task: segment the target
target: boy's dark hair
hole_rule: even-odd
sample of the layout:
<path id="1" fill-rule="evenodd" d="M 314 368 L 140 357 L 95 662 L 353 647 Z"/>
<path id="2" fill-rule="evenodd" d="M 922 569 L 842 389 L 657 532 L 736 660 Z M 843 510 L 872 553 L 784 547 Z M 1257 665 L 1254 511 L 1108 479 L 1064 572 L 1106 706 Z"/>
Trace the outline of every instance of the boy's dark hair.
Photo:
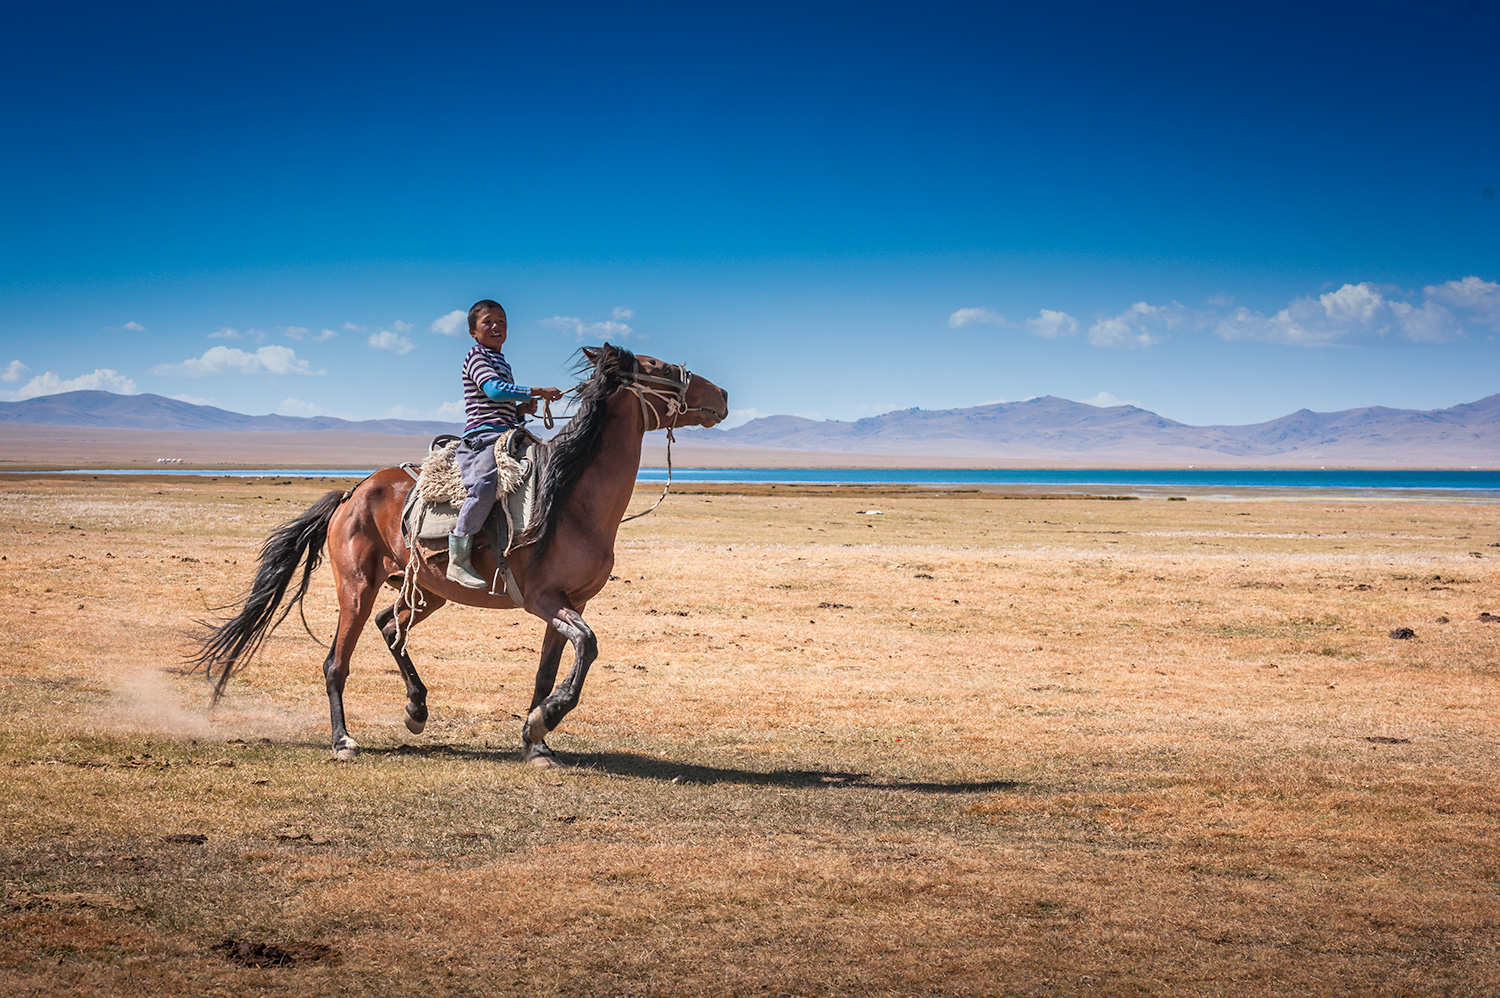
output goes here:
<path id="1" fill-rule="evenodd" d="M 468 312 L 468 327 L 471 332 L 475 328 L 475 324 L 480 313 L 485 310 L 490 308 L 499 309 L 503 312 L 503 306 L 498 302 L 488 299 L 477 301 Z"/>

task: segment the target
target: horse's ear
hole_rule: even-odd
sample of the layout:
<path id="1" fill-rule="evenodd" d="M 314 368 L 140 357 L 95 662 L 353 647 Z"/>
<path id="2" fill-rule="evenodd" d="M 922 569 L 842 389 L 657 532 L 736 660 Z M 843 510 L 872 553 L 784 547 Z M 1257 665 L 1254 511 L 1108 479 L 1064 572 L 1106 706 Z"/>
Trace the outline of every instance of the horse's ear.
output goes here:
<path id="1" fill-rule="evenodd" d="M 598 360 L 602 353 L 601 348 L 589 347 L 583 347 L 582 352 L 588 361 L 592 364 L 597 364 Z"/>

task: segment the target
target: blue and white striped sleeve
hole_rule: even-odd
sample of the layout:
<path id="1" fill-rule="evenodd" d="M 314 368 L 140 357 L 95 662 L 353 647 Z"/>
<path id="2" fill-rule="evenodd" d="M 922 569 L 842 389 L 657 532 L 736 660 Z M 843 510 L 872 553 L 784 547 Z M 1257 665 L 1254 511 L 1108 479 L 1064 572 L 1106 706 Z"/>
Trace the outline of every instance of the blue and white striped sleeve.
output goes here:
<path id="1" fill-rule="evenodd" d="M 483 382 L 480 387 L 487 397 L 498 402 L 521 401 L 530 399 L 530 388 L 515 385 L 504 381 L 498 378 L 492 378 Z"/>

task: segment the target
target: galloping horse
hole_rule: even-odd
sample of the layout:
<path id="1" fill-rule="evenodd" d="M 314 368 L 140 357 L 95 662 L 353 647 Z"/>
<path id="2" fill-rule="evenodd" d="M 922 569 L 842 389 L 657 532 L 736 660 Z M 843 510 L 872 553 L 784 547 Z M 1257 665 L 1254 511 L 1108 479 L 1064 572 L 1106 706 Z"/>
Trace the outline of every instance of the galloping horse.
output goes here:
<path id="1" fill-rule="evenodd" d="M 608 345 L 582 351 L 594 370 L 578 391 L 578 409 L 568 424 L 546 447 L 536 521 L 518 540 L 508 560 L 524 610 L 546 622 L 532 703 L 521 729 L 523 759 L 531 765 L 557 765 L 544 739 L 577 704 L 590 666 L 597 654 L 597 639 L 581 613 L 590 599 L 603 589 L 613 568 L 615 535 L 632 495 L 645 431 L 717 423 L 727 416 L 727 392 L 685 368 Z M 359 746 L 346 730 L 342 696 L 356 642 L 375 606 L 380 587 L 402 583 L 411 554 L 401 528 L 403 503 L 414 482 L 403 469 L 389 467 L 370 476 L 348 492 L 330 491 L 299 516 L 277 528 L 263 544 L 251 589 L 235 616 L 208 633 L 193 660 L 204 668 L 218 700 L 232 674 L 252 657 L 271 632 L 304 597 L 325 545 L 337 590 L 339 613 L 335 636 L 324 664 L 334 752 L 343 760 L 357 757 Z M 449 601 L 499 609 L 518 608 L 512 593 L 467 589 L 446 579 L 443 564 L 433 565 L 417 555 L 415 584 L 423 599 L 398 602 L 375 617 L 407 688 L 406 725 L 415 734 L 425 728 L 427 691 L 404 648 L 407 631 Z M 574 664 L 566 679 L 553 689 L 565 641 L 574 647 Z M 493 552 L 475 552 L 475 567 L 484 578 L 497 577 Z M 300 564 L 302 579 L 281 607 Z"/>

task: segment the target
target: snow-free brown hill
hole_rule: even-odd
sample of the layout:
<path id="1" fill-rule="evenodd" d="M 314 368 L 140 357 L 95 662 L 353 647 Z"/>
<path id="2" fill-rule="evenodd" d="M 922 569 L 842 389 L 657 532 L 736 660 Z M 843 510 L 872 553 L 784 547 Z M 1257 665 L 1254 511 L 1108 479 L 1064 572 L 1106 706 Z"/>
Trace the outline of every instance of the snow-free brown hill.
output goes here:
<path id="1" fill-rule="evenodd" d="M 1500 393 L 1478 401 L 1440 410 L 1425 411 L 1370 407 L 1322 414 L 1305 409 L 1266 423 L 1237 427 L 1221 427 L 1246 441 L 1260 453 L 1279 453 L 1291 450 L 1336 449 L 1342 450 L 1395 451 L 1423 448 L 1471 452 L 1492 462 L 1500 457 Z"/>
<path id="2" fill-rule="evenodd" d="M 851 422 L 784 416 L 762 417 L 730 430 L 689 428 L 676 432 L 686 459 L 711 462 L 740 451 L 762 463 L 781 463 L 802 452 L 825 464 L 842 455 L 876 455 L 894 465 L 941 459 L 978 464 L 1025 463 L 1081 466 L 1219 466 L 1500 467 L 1500 399 L 1500 395 L 1432 412 L 1374 407 L 1326 413 L 1302 410 L 1268 422 L 1244 426 L 1196 426 L 1180 423 L 1134 406 L 1098 407 L 1049 396 L 1026 401 L 947 410 L 907 409 Z M 19 433 L 22 426 L 71 428 L 70 434 L 127 429 L 201 434 L 266 435 L 267 440 L 402 436 L 418 438 L 456 431 L 455 423 L 395 420 L 348 421 L 329 417 L 251 416 L 156 396 L 85 391 L 0 404 L 0 433 Z"/>
<path id="3" fill-rule="evenodd" d="M 277 415 L 253 416 L 150 394 L 123 395 L 102 391 L 76 391 L 12 402 L 0 402 L 0 425 L 14 423 L 21 424 L 126 429 L 231 432 L 346 432 L 401 435 L 454 433 L 461 427 L 458 423 L 386 419 L 354 422 L 333 417 L 300 417 Z"/>
<path id="4" fill-rule="evenodd" d="M 1500 466 L 1500 398 L 1500 393 L 1475 402 L 1431 412 L 1373 407 L 1325 414 L 1303 410 L 1268 422 L 1244 426 L 1190 426 L 1133 406 L 1098 407 L 1049 396 L 1026 401 L 948 410 L 903 410 L 849 422 L 785 416 L 762 417 L 730 430 L 680 430 L 678 439 L 704 444 L 830 452 L 960 456 L 988 460 L 1059 460 L 1068 463 L 1178 463 L 1209 465 L 1334 464 L 1369 466 Z"/>

